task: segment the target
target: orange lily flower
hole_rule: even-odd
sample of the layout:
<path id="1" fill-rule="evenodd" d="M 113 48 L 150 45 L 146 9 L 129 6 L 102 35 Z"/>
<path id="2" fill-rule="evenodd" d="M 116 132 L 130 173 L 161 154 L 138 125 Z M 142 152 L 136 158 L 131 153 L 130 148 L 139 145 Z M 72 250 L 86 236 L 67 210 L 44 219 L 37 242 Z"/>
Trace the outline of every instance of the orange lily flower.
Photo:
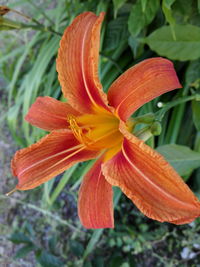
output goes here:
<path id="1" fill-rule="evenodd" d="M 162 58 L 156 58 L 148 59 L 130 68 L 111 85 L 107 96 L 103 91 L 98 76 L 98 63 L 101 24 L 105 15 L 102 13 L 98 16 L 90 12 L 85 12 L 74 19 L 73 23 L 66 29 L 62 38 L 58 52 L 57 65 L 58 76 L 64 96 L 68 99 L 68 103 L 63 103 L 50 97 L 38 97 L 36 101 L 31 107 L 25 119 L 31 124 L 51 132 L 38 142 L 17 152 L 12 161 L 13 174 L 18 177 L 18 183 L 15 189 L 24 190 L 32 189 L 40 185 L 69 168 L 77 162 L 99 158 L 84 178 L 79 192 L 78 209 L 79 218 L 86 228 L 114 228 L 112 193 L 112 186 L 118 186 L 146 216 L 161 222 L 168 222 L 176 224 L 182 224 L 191 222 L 200 215 L 200 202 L 181 178 L 163 157 L 131 133 L 133 127 L 129 118 L 131 114 L 144 104 L 164 93 L 181 87 L 172 64 L 169 60 Z"/>

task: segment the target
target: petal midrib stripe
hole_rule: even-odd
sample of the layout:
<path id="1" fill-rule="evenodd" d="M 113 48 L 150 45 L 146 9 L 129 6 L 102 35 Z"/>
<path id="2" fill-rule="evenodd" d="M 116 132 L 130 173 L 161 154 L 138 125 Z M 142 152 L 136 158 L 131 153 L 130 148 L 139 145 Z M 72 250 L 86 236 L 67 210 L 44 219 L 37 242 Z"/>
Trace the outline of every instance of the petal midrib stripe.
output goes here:
<path id="1" fill-rule="evenodd" d="M 38 165 L 40 165 L 40 164 L 45 162 L 51 159 L 66 153 L 74 150 L 78 148 L 83 148 L 81 149 L 85 148 L 85 146 L 81 144 L 76 146 L 75 146 L 69 149 L 67 149 L 58 153 L 54 154 L 55 155 L 50 156 L 38 161 L 38 162 L 35 163 L 22 170 L 23 171 L 19 172 L 18 176 L 22 175 L 25 172 Z"/>
<path id="2" fill-rule="evenodd" d="M 68 155 L 54 164 L 50 166 L 50 167 L 46 169 L 41 172 L 40 171 L 40 176 L 43 175 L 48 169 L 48 171 L 52 169 L 56 166 L 63 162 L 64 161 L 70 158 L 71 157 L 72 157 L 83 150 L 84 149 L 86 148 L 84 147 L 81 148 L 73 152 L 72 154 Z M 34 181 L 35 179 L 39 179 L 37 178 L 34 179 L 34 177 L 32 180 L 24 184 L 27 186 L 30 186 Z M 65 167 L 61 169 L 60 168 L 61 172 L 67 168 L 67 166 Z M 45 180 L 45 177 L 43 177 L 43 180 Z"/>
<path id="3" fill-rule="evenodd" d="M 194 209 L 194 205 L 190 204 L 186 202 L 184 202 L 176 198 L 172 195 L 164 190 L 156 184 L 150 179 L 133 164 L 125 151 L 124 146 L 123 144 L 122 148 L 122 152 L 125 158 L 134 170 L 141 176 L 149 183 L 158 191 L 159 191 L 164 195 L 169 198 L 173 201 L 175 201 L 182 205 L 183 206 L 187 206 L 193 209 Z"/>
<path id="4" fill-rule="evenodd" d="M 94 106 L 98 106 L 97 105 L 93 98 L 91 94 L 88 86 L 87 83 L 85 75 L 84 57 L 85 53 L 84 55 L 85 47 L 85 40 L 87 36 L 88 32 L 90 28 L 90 24 L 88 24 L 83 36 L 81 48 L 81 63 L 82 75 L 85 88 L 89 98 L 93 104 Z"/>

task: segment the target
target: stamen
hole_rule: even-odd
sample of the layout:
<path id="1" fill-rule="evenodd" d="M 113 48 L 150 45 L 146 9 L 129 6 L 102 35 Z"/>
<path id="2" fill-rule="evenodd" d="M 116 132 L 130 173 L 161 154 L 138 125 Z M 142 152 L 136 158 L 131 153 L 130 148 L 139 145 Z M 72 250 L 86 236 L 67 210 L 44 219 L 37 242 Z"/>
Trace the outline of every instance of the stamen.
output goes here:
<path id="1" fill-rule="evenodd" d="M 87 128 L 82 126 L 82 127 L 78 125 L 75 117 L 76 116 L 70 115 L 67 116 L 67 121 L 68 121 L 70 125 L 69 127 L 72 131 L 75 137 L 82 143 L 86 145 L 87 145 L 88 142 L 91 142 L 91 140 L 86 136 L 85 135 L 83 132 L 83 130 L 87 130 L 87 134 L 88 132 L 90 135 L 91 129 L 87 127 Z"/>
<path id="2" fill-rule="evenodd" d="M 75 116 L 71 115 L 68 115 L 67 117 L 67 121 L 68 121 L 70 125 L 69 127 L 72 131 L 75 137 L 80 141 L 82 141 L 82 130 L 78 125 L 76 121 Z"/>
<path id="3" fill-rule="evenodd" d="M 114 124 L 114 128 L 110 127 L 107 129 L 105 126 L 105 132 L 99 133 L 99 137 L 97 133 L 97 136 L 93 135 L 93 131 L 97 130 L 96 129 L 96 127 L 90 126 L 88 124 L 80 123 L 81 125 L 78 124 L 77 119 L 75 116 L 70 114 L 70 115 L 67 116 L 67 120 L 69 123 L 69 127 L 72 131 L 75 137 L 79 142 L 83 144 L 89 149 L 95 150 L 104 148 L 104 147 L 103 143 L 99 144 L 104 140 L 106 141 L 109 136 L 118 132 L 119 131 L 115 124 Z M 94 115 L 95 119 L 98 119 L 97 115 L 96 118 Z"/>
<path id="4" fill-rule="evenodd" d="M 17 189 L 15 188 L 9 192 L 4 195 L 9 196 L 13 193 L 17 191 Z"/>

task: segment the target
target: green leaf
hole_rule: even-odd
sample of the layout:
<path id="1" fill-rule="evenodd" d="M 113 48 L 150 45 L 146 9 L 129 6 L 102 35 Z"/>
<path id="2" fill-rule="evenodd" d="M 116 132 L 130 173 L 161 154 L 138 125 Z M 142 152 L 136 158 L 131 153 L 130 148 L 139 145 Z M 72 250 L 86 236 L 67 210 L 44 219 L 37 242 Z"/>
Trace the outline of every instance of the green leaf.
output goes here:
<path id="1" fill-rule="evenodd" d="M 198 101 L 192 101 L 192 109 L 193 117 L 193 121 L 197 130 L 200 131 L 200 102 Z"/>
<path id="2" fill-rule="evenodd" d="M 147 0 L 141 0 L 142 10 L 142 12 L 145 12 L 147 4 Z"/>
<path id="3" fill-rule="evenodd" d="M 114 10 L 114 17 L 116 18 L 118 10 L 124 5 L 127 0 L 113 0 Z"/>
<path id="4" fill-rule="evenodd" d="M 171 5 L 177 0 L 163 0 L 163 1 L 167 7 L 167 8 L 171 8 Z"/>
<path id="5" fill-rule="evenodd" d="M 133 53 L 134 58 L 137 58 L 142 55 L 144 48 L 144 44 L 139 41 L 139 39 L 132 36 L 130 36 L 128 40 L 128 43 L 131 48 L 131 49 Z"/>
<path id="6" fill-rule="evenodd" d="M 0 18 L 0 30 L 10 30 L 21 29 L 23 26 L 23 24 L 19 23 L 3 17 L 1 15 Z"/>
<path id="7" fill-rule="evenodd" d="M 200 12 L 200 0 L 197 0 L 198 10 L 199 14 Z"/>
<path id="8" fill-rule="evenodd" d="M 190 0 L 192 1 L 184 0 L 175 0 L 177 1 L 173 4 L 173 8 L 172 10 L 173 16 L 178 24 L 186 24 L 186 23 L 198 26 L 200 26 L 200 16 L 197 5 L 197 0 Z"/>
<path id="9" fill-rule="evenodd" d="M 198 88 L 200 76 L 200 60 L 196 60 L 191 62 L 190 63 L 186 71 L 185 77 L 186 83 L 189 86 L 197 87 Z"/>
<path id="10" fill-rule="evenodd" d="M 119 17 L 109 22 L 106 28 L 106 31 L 104 39 L 104 50 L 107 51 L 113 50 L 120 46 L 120 44 L 124 42 L 128 37 L 127 23 L 128 17 L 126 16 L 122 16 L 124 17 Z"/>
<path id="11" fill-rule="evenodd" d="M 52 205 L 53 205 L 53 204 L 57 198 L 64 188 L 68 182 L 75 170 L 77 169 L 78 165 L 75 165 L 73 166 L 69 169 L 66 171 L 65 172 L 59 182 L 53 190 L 53 191 L 49 199 L 49 204 Z"/>
<path id="12" fill-rule="evenodd" d="M 88 262 L 84 262 L 83 267 L 93 267 L 91 263 L 91 261 L 86 261 Z"/>
<path id="13" fill-rule="evenodd" d="M 27 220 L 24 224 L 24 228 L 30 236 L 34 238 L 35 234 L 34 229 L 33 231 L 33 227 Z"/>
<path id="14" fill-rule="evenodd" d="M 157 0 L 152 0 L 147 2 L 145 8 L 145 12 L 143 11 L 144 7 L 144 4 L 143 7 L 141 1 L 138 0 L 132 7 L 130 15 L 128 21 L 128 28 L 132 36 L 136 36 L 140 33 L 143 28 L 151 23 L 155 16 L 158 10 L 159 6 L 159 1 Z"/>
<path id="15" fill-rule="evenodd" d="M 200 153 L 196 152 L 192 150 L 188 147 L 174 144 L 170 144 L 168 145 L 164 145 L 157 148 L 156 150 L 164 156 L 166 160 L 170 163 L 181 176 L 189 174 L 191 171 L 199 167 L 200 167 Z"/>
<path id="16" fill-rule="evenodd" d="M 82 244 L 74 240 L 71 240 L 70 243 L 70 248 L 73 254 L 77 256 L 77 257 L 81 257 L 82 256 L 84 252 L 84 248 Z"/>
<path id="17" fill-rule="evenodd" d="M 170 24 L 173 37 L 174 40 L 176 40 L 176 36 L 174 30 L 174 26 L 176 23 L 176 22 L 172 14 L 171 5 L 173 4 L 174 0 L 168 1 L 170 0 L 163 0 L 162 3 L 162 9 L 165 16 L 167 22 Z"/>
<path id="18" fill-rule="evenodd" d="M 64 266 L 62 261 L 57 257 L 45 251 L 43 251 L 38 255 L 36 255 L 36 260 L 42 265 L 40 266 L 47 267 L 60 267 Z"/>
<path id="19" fill-rule="evenodd" d="M 194 190 L 197 194 L 198 197 L 200 197 L 200 168 L 195 172 L 194 179 L 194 187 L 193 185 Z"/>
<path id="20" fill-rule="evenodd" d="M 56 248 L 58 242 L 57 237 L 58 236 L 54 235 L 48 240 L 48 245 L 50 252 L 54 253 L 53 252 L 57 249 Z"/>
<path id="21" fill-rule="evenodd" d="M 174 29 L 176 40 L 174 40 L 171 30 L 170 26 L 164 26 L 156 30 L 152 33 L 146 38 L 144 40 L 150 47 L 154 51 L 158 54 L 169 58 L 175 60 L 185 61 L 188 60 L 194 60 L 200 57 L 200 27 L 195 26 L 188 24 L 184 25 L 174 25 Z"/>
<path id="22" fill-rule="evenodd" d="M 109 262 L 109 265 L 107 266 L 112 267 L 121 266 L 121 263 L 122 265 L 124 258 L 123 260 L 123 256 L 119 255 L 114 255 Z"/>
<path id="23" fill-rule="evenodd" d="M 0 31 L 6 31 L 15 29 L 15 28 L 8 26 L 4 25 L 6 26 L 3 25 L 0 25 Z"/>
<path id="24" fill-rule="evenodd" d="M 104 261 L 105 263 L 105 258 L 102 256 L 96 256 L 94 260 L 92 261 L 93 265 L 93 267 L 104 267 L 105 266 Z"/>
<path id="25" fill-rule="evenodd" d="M 94 230 L 93 234 L 85 250 L 83 256 L 84 261 L 93 250 L 96 244 L 100 238 L 102 234 L 104 229 L 96 229 L 98 230 Z"/>
<path id="26" fill-rule="evenodd" d="M 195 151 L 200 152 L 200 131 L 196 133 L 195 143 L 194 146 Z"/>
<path id="27" fill-rule="evenodd" d="M 24 234 L 20 232 L 16 233 L 13 233 L 9 239 L 11 241 L 14 243 L 18 244 L 23 243 L 31 243 L 32 245 L 32 242 L 29 237 Z"/>
<path id="28" fill-rule="evenodd" d="M 35 245 L 31 244 L 30 245 L 26 245 L 21 248 L 18 250 L 17 251 L 14 257 L 14 258 L 18 259 L 16 258 L 22 258 L 24 257 L 32 251 L 34 251 L 36 249 Z"/>

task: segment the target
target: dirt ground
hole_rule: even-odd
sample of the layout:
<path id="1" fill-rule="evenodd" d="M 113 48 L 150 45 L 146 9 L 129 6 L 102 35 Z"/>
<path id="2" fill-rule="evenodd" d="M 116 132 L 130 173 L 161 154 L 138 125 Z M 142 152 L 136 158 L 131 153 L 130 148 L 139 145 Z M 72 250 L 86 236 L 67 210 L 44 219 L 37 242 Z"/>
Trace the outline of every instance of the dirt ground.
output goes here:
<path id="1" fill-rule="evenodd" d="M 10 198 L 5 196 L 5 193 L 9 191 L 15 187 L 16 181 L 14 177 L 12 176 L 10 168 L 10 161 L 14 153 L 18 149 L 12 138 L 7 125 L 6 120 L 7 104 L 6 93 L 4 90 L 0 89 L 0 137 L 0 193 L 0 267 L 13 267 L 17 266 L 24 267 L 35 266 L 34 260 L 31 254 L 26 260 L 22 259 L 13 259 L 16 251 L 16 245 L 9 241 L 8 239 L 13 230 L 15 222 L 15 217 L 20 207 L 14 200 Z M 14 198 L 18 199 L 23 198 L 19 192 L 15 192 Z M 4 86 L 2 79 L 0 82 L 0 88 L 3 88 Z"/>

